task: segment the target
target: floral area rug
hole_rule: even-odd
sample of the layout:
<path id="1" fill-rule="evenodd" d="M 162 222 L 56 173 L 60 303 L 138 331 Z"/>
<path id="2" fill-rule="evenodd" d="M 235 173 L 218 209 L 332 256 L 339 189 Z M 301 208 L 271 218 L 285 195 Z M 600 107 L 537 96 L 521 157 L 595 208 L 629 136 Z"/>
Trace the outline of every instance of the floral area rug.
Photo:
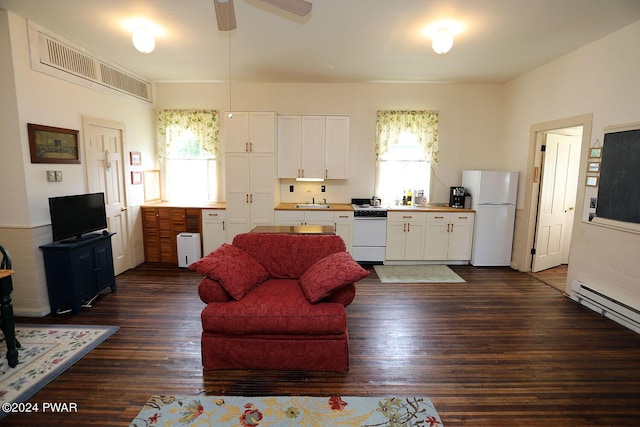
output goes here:
<path id="1" fill-rule="evenodd" d="M 374 268 L 379 278 L 382 283 L 465 283 L 465 280 L 459 276 L 446 265 L 394 265 L 390 266 L 384 265 L 374 265 Z"/>
<path id="2" fill-rule="evenodd" d="M 443 425 L 438 414 L 431 401 L 425 397 L 319 397 L 297 396 L 247 397 L 215 396 L 152 396 L 135 419 L 131 422 L 130 427 L 166 426 L 188 426 L 192 427 L 205 426 L 277 427 L 308 426 L 351 426 L 376 427 L 389 426 L 397 427 L 404 426 L 439 427 Z"/>
<path id="3" fill-rule="evenodd" d="M 16 337 L 21 346 L 18 350 L 18 365 L 13 368 L 9 367 L 6 357 L 6 346 L 5 342 L 0 342 L 0 404 L 10 402 L 25 402 L 35 393 L 75 363 L 117 331 L 119 327 L 103 326 L 52 325 L 29 325 L 19 324 L 15 326 Z M 0 411 L 0 419 L 7 414 L 4 411 Z"/>

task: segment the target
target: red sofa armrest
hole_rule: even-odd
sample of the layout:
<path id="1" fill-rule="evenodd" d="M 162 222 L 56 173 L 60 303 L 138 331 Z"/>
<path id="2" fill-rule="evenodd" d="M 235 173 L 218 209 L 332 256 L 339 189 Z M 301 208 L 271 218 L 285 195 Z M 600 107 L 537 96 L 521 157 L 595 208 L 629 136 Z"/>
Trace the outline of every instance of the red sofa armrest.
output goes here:
<path id="1" fill-rule="evenodd" d="M 349 284 L 334 291 L 320 302 L 332 302 L 339 303 L 346 306 L 350 305 L 354 298 L 356 293 L 356 289 L 355 284 Z"/>
<path id="2" fill-rule="evenodd" d="M 206 304 L 213 302 L 224 302 L 229 301 L 232 299 L 222 286 L 219 281 L 212 279 L 207 276 L 205 276 L 199 284 L 198 288 L 198 292 L 201 300 Z"/>

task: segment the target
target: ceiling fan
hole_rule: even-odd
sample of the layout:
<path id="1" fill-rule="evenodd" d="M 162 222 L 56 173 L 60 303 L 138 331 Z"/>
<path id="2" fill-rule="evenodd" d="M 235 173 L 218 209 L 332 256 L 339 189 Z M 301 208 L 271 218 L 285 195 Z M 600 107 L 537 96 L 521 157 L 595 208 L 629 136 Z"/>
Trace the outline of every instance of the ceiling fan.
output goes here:
<path id="1" fill-rule="evenodd" d="M 236 28 L 236 21 L 233 0 L 214 0 L 215 9 L 216 13 L 218 28 L 221 31 L 228 31 Z M 303 0 L 260 0 L 263 2 L 288 12 L 301 16 L 305 16 L 311 11 L 312 5 L 310 2 Z"/>

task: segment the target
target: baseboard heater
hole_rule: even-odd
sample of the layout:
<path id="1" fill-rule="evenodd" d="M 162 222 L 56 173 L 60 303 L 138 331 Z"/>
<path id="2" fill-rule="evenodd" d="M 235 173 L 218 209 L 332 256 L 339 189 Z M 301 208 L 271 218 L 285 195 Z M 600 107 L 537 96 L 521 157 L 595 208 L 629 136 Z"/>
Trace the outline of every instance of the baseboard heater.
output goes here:
<path id="1" fill-rule="evenodd" d="M 573 280 L 571 288 L 571 298 L 575 301 L 608 318 L 640 334 L 640 311 L 589 287 L 579 281 Z"/>

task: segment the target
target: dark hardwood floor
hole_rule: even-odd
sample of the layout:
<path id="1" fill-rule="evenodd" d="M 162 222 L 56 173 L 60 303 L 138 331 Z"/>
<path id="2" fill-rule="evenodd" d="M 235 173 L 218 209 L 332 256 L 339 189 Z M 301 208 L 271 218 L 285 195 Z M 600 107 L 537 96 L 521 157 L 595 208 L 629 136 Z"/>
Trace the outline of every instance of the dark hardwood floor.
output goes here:
<path id="1" fill-rule="evenodd" d="M 202 371 L 200 356 L 200 312 L 203 307 L 196 290 L 200 276 L 187 270 L 156 265 L 143 265 L 117 277 L 118 292 L 102 296 L 92 307 L 75 316 L 50 316 L 41 319 L 19 318 L 20 323 L 42 323 L 118 325 L 119 331 L 32 397 L 30 402 L 76 402 L 78 413 L 9 415 L 0 424 L 14 426 L 94 425 L 127 426 L 152 394 L 221 395 L 423 395 L 431 398 L 446 426 L 640 426 L 640 336 L 578 305 L 553 288 L 528 275 L 504 268 L 451 267 L 468 282 L 463 284 L 381 284 L 374 272 L 359 284 L 356 299 L 348 309 L 351 367 L 348 373 L 248 371 Z"/>

